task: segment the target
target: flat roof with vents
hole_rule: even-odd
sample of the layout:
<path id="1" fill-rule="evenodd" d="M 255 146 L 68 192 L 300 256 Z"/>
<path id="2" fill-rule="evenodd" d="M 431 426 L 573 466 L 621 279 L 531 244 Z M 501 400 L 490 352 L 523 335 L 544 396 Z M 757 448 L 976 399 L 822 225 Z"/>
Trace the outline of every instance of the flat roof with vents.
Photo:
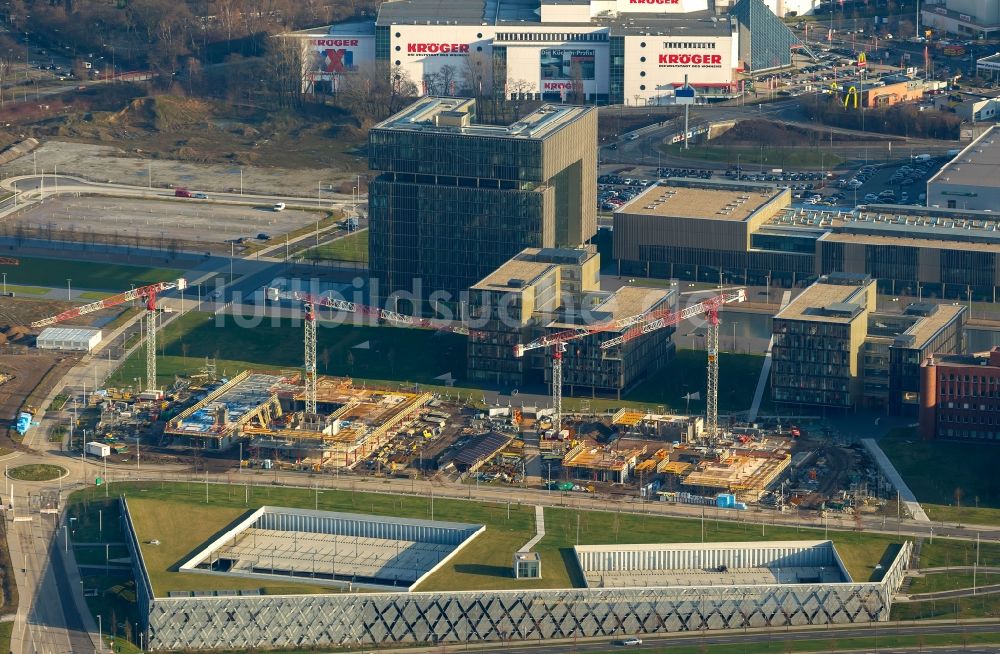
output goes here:
<path id="1" fill-rule="evenodd" d="M 425 96 L 377 125 L 373 129 L 403 130 L 429 132 L 437 132 L 482 137 L 512 138 L 541 140 L 550 136 L 562 127 L 595 110 L 593 107 L 545 104 L 508 126 L 489 125 L 457 120 L 462 115 L 472 116 L 475 109 L 475 99 Z"/>
<path id="2" fill-rule="evenodd" d="M 995 187 L 1000 175 L 1000 130 L 993 126 L 976 139 L 949 162 L 942 167 L 940 171 L 928 180 L 928 188 L 936 183 L 959 185 Z"/>
<path id="3" fill-rule="evenodd" d="M 774 319 L 809 321 L 830 323 L 849 324 L 867 307 L 866 287 L 875 282 L 869 278 L 859 278 L 858 284 L 824 283 L 822 280 L 808 287 L 776 315 Z"/>
<path id="4" fill-rule="evenodd" d="M 618 209 L 616 213 L 641 215 L 745 222 L 760 209 L 781 195 L 783 190 L 773 186 L 745 184 L 737 182 L 689 181 L 668 179 L 658 182 Z"/>

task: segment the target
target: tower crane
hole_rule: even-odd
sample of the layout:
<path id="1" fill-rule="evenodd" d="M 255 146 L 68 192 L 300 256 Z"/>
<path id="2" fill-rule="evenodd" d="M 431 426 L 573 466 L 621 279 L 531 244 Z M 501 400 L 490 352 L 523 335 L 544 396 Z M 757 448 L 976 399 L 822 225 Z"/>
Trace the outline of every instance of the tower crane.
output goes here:
<path id="1" fill-rule="evenodd" d="M 157 310 L 156 299 L 158 294 L 172 290 L 183 290 L 188 287 L 185 278 L 172 281 L 158 283 L 137 288 L 88 304 L 71 309 L 54 316 L 33 322 L 30 326 L 34 328 L 41 328 L 80 316 L 140 299 L 145 300 L 146 312 L 144 317 L 146 334 L 146 391 L 158 394 L 156 360 L 156 325 L 155 318 Z"/>
<path id="2" fill-rule="evenodd" d="M 317 374 L 317 342 L 316 307 L 322 306 L 346 313 L 352 313 L 385 321 L 397 327 L 431 328 L 468 335 L 468 329 L 462 325 L 455 325 L 423 319 L 392 311 L 321 295 L 314 295 L 306 292 L 268 287 L 265 295 L 270 301 L 289 300 L 302 302 L 304 311 L 304 365 L 305 415 L 315 415 L 317 411 L 316 386 Z"/>
<path id="3" fill-rule="evenodd" d="M 526 344 L 515 345 L 515 356 L 520 357 L 527 351 L 547 347 L 552 347 L 553 368 L 552 373 L 552 394 L 555 413 L 554 424 L 557 432 L 561 430 L 562 378 L 562 356 L 566 349 L 566 343 L 589 335 L 611 331 L 623 332 L 601 343 L 599 348 L 606 350 L 632 340 L 638 337 L 678 323 L 687 319 L 706 314 L 709 326 L 707 341 L 708 358 L 706 398 L 706 431 L 710 438 L 716 435 L 718 427 L 718 327 L 719 323 L 718 312 L 725 304 L 744 302 L 747 296 L 743 288 L 708 298 L 678 311 L 667 309 L 649 312 L 604 323 L 570 329 L 542 336 Z"/>

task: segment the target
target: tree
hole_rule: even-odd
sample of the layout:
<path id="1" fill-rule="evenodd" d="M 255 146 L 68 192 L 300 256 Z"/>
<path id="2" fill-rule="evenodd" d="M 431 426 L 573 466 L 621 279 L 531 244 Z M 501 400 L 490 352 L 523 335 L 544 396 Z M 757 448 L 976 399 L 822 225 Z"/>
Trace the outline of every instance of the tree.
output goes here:
<path id="1" fill-rule="evenodd" d="M 417 88 L 407 72 L 400 66 L 379 61 L 359 67 L 357 74 L 345 76 L 336 100 L 341 105 L 361 117 L 381 120 L 400 110 L 417 95 Z"/>
<path id="2" fill-rule="evenodd" d="M 329 348 L 325 347 L 320 351 L 319 358 L 323 365 L 323 369 L 325 373 L 329 373 L 330 353 Z"/>
<path id="3" fill-rule="evenodd" d="M 272 38 L 268 42 L 265 58 L 266 81 L 267 89 L 280 108 L 297 108 L 301 106 L 301 82 L 303 71 L 302 51 L 296 39 Z"/>
<path id="4" fill-rule="evenodd" d="M 509 86 L 514 121 L 519 120 L 523 101 L 530 95 L 534 94 L 535 88 L 534 83 L 524 79 L 518 79 L 512 81 Z"/>

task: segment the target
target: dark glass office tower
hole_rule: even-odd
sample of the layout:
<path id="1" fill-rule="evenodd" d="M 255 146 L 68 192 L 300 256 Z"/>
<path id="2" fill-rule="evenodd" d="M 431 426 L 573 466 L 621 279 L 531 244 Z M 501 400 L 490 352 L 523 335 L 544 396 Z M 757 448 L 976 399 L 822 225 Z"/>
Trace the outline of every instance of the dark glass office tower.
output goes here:
<path id="1" fill-rule="evenodd" d="M 389 307 L 424 312 L 433 306 L 459 309 L 460 294 L 526 247 L 580 246 L 596 233 L 597 112 L 594 108 L 546 105 L 507 127 L 475 124 L 475 100 L 426 97 L 371 129 L 369 154 L 370 168 L 378 173 L 369 188 L 369 259 L 373 293 L 381 303 L 394 293 L 418 293 L 418 302 L 391 302 Z"/>

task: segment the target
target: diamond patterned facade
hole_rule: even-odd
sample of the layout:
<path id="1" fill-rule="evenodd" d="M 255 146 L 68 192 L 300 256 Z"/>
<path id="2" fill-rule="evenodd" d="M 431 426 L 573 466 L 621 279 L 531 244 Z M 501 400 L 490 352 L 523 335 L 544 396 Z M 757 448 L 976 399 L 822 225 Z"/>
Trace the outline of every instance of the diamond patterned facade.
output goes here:
<path id="1" fill-rule="evenodd" d="M 651 588 L 478 591 L 443 593 L 353 593 L 332 595 L 153 597 L 126 509 L 124 513 L 137 581 L 137 598 L 150 650 L 330 647 L 341 645 L 381 646 L 394 644 L 520 641 L 537 641 L 554 638 L 633 635 L 756 627 L 861 623 L 888 620 L 893 593 L 899 588 L 913 546 L 906 542 L 880 582 L 856 583 Z"/>

